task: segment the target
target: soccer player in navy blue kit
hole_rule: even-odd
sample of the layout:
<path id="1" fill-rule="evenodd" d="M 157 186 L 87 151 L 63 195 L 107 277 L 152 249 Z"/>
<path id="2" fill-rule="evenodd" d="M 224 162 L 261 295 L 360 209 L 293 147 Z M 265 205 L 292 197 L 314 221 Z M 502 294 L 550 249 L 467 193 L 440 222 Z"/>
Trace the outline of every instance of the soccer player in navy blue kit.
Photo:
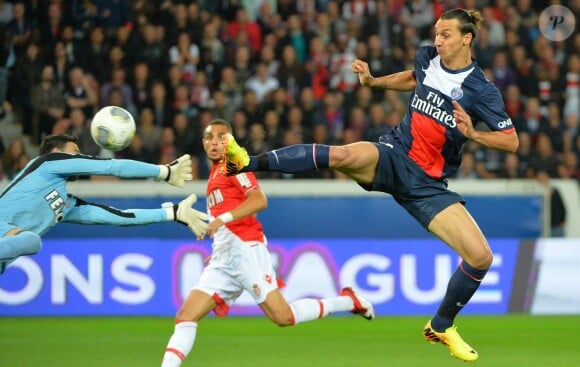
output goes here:
<path id="1" fill-rule="evenodd" d="M 68 135 L 52 135 L 45 138 L 40 148 L 40 155 L 29 163 L 4 189 L 0 194 L 0 274 L 5 271 L 6 266 L 21 256 L 36 254 L 42 248 L 41 236 L 59 222 L 67 222 L 85 224 L 107 224 L 123 226 L 140 225 L 170 221 L 177 221 L 188 226 L 198 237 L 204 234 L 207 228 L 207 215 L 192 208 L 196 195 L 190 196 L 172 207 L 153 209 L 137 209 L 121 210 L 106 206 L 87 202 L 68 193 L 66 183 L 78 176 L 90 175 L 115 176 L 125 178 L 152 178 L 166 181 L 172 185 L 182 187 L 185 181 L 192 179 L 191 160 L 187 154 L 167 165 L 157 165 L 130 160 L 114 159 L 102 159 L 80 154 L 76 138 Z"/>
<path id="2" fill-rule="evenodd" d="M 518 138 L 510 118 L 507 114 L 499 91 L 486 77 L 472 57 L 471 46 L 483 19 L 481 13 L 474 10 L 453 9 L 443 13 L 436 23 L 434 46 L 424 46 L 417 51 L 412 70 L 376 78 L 371 77 L 367 62 L 356 60 L 351 65 L 364 87 L 411 91 L 407 112 L 400 124 L 381 137 L 378 143 L 361 142 L 340 146 L 309 144 L 289 146 L 260 155 L 249 157 L 245 149 L 239 147 L 231 135 L 225 137 L 224 159 L 226 164 L 224 174 L 247 171 L 278 171 L 291 173 L 324 168 L 334 169 L 350 177 L 366 190 L 387 192 L 425 228 L 452 248 L 463 260 L 450 279 L 444 299 L 433 318 L 426 324 L 423 333 L 427 340 L 445 345 L 453 356 L 465 361 L 478 360 L 478 353 L 460 337 L 454 324 L 455 317 L 468 302 L 479 286 L 493 260 L 493 254 L 484 235 L 465 207 L 463 197 L 447 189 L 447 178 L 456 172 L 461 162 L 461 147 L 469 139 L 489 149 L 512 152 L 518 149 Z M 482 121 L 489 128 L 485 131 L 474 129 L 474 121 Z"/>

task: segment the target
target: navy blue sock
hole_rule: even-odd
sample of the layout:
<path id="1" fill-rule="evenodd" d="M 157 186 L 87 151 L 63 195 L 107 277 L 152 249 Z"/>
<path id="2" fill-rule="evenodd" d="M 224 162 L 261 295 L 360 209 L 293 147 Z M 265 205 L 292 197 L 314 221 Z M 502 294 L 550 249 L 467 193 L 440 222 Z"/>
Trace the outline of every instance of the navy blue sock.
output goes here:
<path id="1" fill-rule="evenodd" d="M 300 144 L 285 147 L 256 156 L 251 156 L 249 164 L 242 171 L 274 171 L 288 173 L 302 172 L 317 169 L 328 168 L 329 164 L 329 150 L 330 146 L 317 144 Z"/>
<path id="2" fill-rule="evenodd" d="M 483 270 L 474 268 L 464 261 L 463 261 L 456 270 L 449 281 L 447 290 L 444 298 L 436 314 L 431 321 L 432 328 L 437 332 L 441 332 L 453 325 L 454 319 L 459 312 L 471 298 L 480 285 L 482 280 L 487 272 L 487 269 Z"/>

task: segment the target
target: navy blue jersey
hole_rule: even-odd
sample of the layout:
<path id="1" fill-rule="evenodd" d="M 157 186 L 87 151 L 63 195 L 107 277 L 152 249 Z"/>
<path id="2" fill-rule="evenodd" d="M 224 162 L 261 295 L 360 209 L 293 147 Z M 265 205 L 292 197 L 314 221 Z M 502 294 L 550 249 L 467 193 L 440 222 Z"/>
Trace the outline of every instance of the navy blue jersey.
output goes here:
<path id="1" fill-rule="evenodd" d="M 430 176 L 437 179 L 452 176 L 457 170 L 461 162 L 461 148 L 466 139 L 457 128 L 453 113 L 452 101 L 456 100 L 471 117 L 474 124 L 481 120 L 492 131 L 502 131 L 511 134 L 514 129 L 511 119 L 506 113 L 500 92 L 486 77 L 475 61 L 468 66 L 458 70 L 450 70 L 445 67 L 433 46 L 426 46 L 419 49 L 415 57 L 413 74 L 416 80 L 416 86 L 410 97 L 406 114 L 399 126 L 387 133 L 394 139 L 389 139 L 402 146 L 407 155 Z"/>
<path id="2" fill-rule="evenodd" d="M 66 185 L 67 181 L 72 177 L 86 175 L 101 175 L 128 178 L 156 178 L 161 171 L 157 165 L 128 160 L 102 159 L 84 155 L 63 153 L 51 153 L 34 158 L 5 188 L 0 194 L 0 229 L 19 228 L 42 235 L 60 221 L 76 223 L 93 224 L 133 225 L 168 221 L 166 209 L 128 210 L 122 211 L 106 206 L 86 202 L 69 194 Z"/>

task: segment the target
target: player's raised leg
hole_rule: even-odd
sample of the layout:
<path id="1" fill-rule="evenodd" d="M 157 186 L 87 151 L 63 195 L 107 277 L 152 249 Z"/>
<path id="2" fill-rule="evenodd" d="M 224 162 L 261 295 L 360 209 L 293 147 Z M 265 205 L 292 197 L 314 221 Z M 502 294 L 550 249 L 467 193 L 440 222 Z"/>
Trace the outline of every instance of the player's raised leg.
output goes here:
<path id="1" fill-rule="evenodd" d="M 343 289 L 337 297 L 321 299 L 316 299 L 308 298 L 297 300 L 289 304 L 287 302 L 279 289 L 272 290 L 260 305 L 267 317 L 279 326 L 290 326 L 309 321 L 320 319 L 337 312 L 351 312 L 369 320 L 375 319 L 375 315 L 373 305 L 355 292 L 352 288 L 348 287 Z"/>
<path id="2" fill-rule="evenodd" d="M 493 256 L 488 244 L 480 229 L 462 204 L 456 203 L 437 214 L 429 225 L 429 230 L 455 250 L 463 260 L 449 280 L 447 291 L 439 308 L 433 318 L 428 322 L 423 331 L 425 338 L 433 343 L 437 342 L 446 346 L 454 357 L 467 361 L 474 361 L 478 359 L 478 353 L 460 337 L 454 324 L 455 317 L 469 301 L 478 288 L 492 262 Z"/>
<path id="3" fill-rule="evenodd" d="M 176 315 L 176 321 L 173 333 L 167 345 L 162 362 L 161 367 L 179 367 L 190 352 L 195 342 L 199 320 L 209 313 L 217 304 L 214 298 L 204 292 L 197 290 L 192 290 Z"/>
<path id="4" fill-rule="evenodd" d="M 223 163 L 220 172 L 225 175 L 234 175 L 240 172 L 249 171 L 272 171 L 288 173 L 293 173 L 328 168 L 336 170 L 348 176 L 359 183 L 371 183 L 374 178 L 379 157 L 378 149 L 374 143 L 366 142 L 361 142 L 340 146 L 333 146 L 318 144 L 305 144 L 291 145 L 267 152 L 258 156 L 249 156 L 246 150 L 239 146 L 231 134 L 225 134 L 223 140 L 224 144 Z"/>

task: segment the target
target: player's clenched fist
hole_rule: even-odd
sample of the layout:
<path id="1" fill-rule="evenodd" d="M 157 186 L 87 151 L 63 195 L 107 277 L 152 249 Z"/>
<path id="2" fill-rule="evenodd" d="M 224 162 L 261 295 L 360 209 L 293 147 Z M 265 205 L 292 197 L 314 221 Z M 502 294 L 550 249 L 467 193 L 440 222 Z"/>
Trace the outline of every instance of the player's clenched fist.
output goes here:
<path id="1" fill-rule="evenodd" d="M 370 70 L 368 65 L 369 64 L 361 60 L 357 59 L 352 63 L 351 68 L 354 73 L 358 74 L 359 80 L 362 86 L 369 87 L 371 86 L 371 82 L 373 78 L 371 74 L 370 75 Z"/>

